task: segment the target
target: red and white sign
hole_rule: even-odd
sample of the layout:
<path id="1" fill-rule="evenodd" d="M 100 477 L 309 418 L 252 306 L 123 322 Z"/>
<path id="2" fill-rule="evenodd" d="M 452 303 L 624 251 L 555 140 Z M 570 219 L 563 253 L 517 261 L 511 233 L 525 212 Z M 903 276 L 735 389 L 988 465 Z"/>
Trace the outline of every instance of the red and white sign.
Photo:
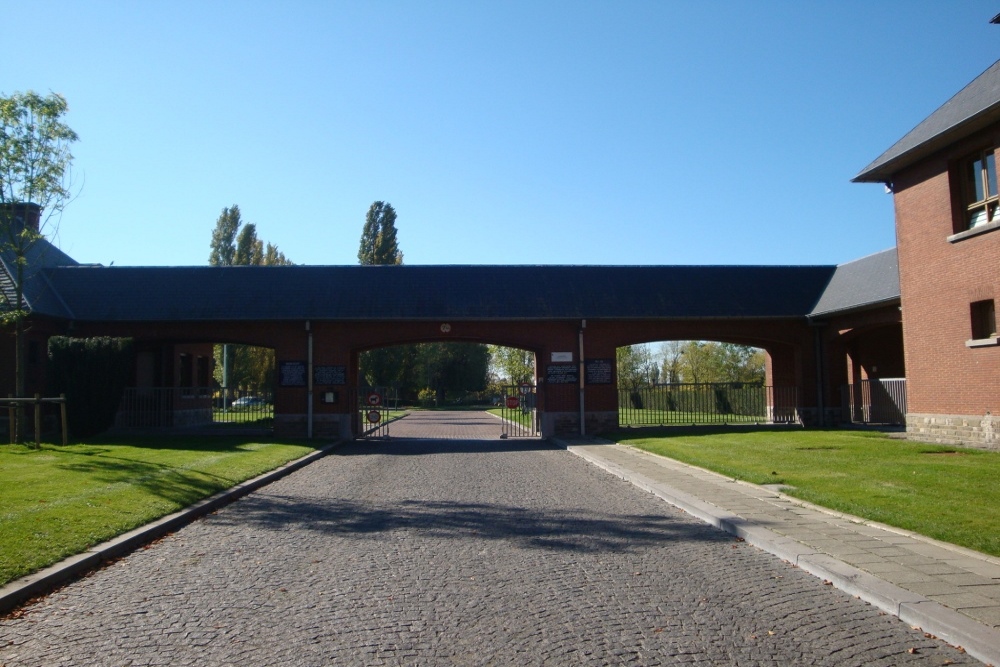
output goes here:
<path id="1" fill-rule="evenodd" d="M 518 396 L 508 396 L 506 399 L 506 407 L 509 409 L 515 409 L 519 407 L 520 402 Z"/>
<path id="2" fill-rule="evenodd" d="M 370 423 L 374 424 L 379 422 L 381 418 L 381 413 L 377 410 L 372 410 L 367 413 L 367 418 Z"/>
<path id="3" fill-rule="evenodd" d="M 525 395 L 530 394 L 532 389 L 532 385 L 528 383 L 522 383 L 520 386 L 520 394 Z"/>
<path id="4" fill-rule="evenodd" d="M 380 406 L 382 402 L 382 397 L 376 392 L 370 392 L 367 397 L 367 401 L 370 406 Z"/>

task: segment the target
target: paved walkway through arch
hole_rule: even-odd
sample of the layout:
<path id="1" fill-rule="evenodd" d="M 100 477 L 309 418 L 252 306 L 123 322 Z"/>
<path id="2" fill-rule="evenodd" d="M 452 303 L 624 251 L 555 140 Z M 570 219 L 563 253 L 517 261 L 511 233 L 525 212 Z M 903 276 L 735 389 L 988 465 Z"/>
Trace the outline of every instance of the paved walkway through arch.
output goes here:
<path id="1" fill-rule="evenodd" d="M 560 448 L 538 440 L 392 439 L 350 443 L 312 464 L 48 596 L 0 622 L 0 664 L 12 667 L 31 665 L 609 665 L 976 665 L 978 661 L 802 571 L 718 530 Z"/>
<path id="2" fill-rule="evenodd" d="M 501 438 L 502 430 L 502 420 L 497 416 L 482 410 L 455 411 L 419 410 L 409 413 L 401 419 L 391 422 L 388 427 L 389 438 L 464 440 L 497 440 Z"/>

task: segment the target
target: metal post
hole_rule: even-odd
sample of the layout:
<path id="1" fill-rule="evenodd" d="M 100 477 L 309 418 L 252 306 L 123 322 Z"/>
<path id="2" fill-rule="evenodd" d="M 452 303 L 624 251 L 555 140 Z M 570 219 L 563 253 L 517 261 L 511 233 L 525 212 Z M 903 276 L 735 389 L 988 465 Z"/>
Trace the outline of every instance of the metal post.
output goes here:
<path id="1" fill-rule="evenodd" d="M 307 438 L 311 439 L 313 435 L 313 338 L 310 321 L 306 320 L 305 327 L 307 334 L 307 402 Z"/>
<path id="2" fill-rule="evenodd" d="M 586 320 L 582 319 L 578 336 L 579 340 L 579 373 L 579 390 L 580 420 L 580 436 L 586 436 L 585 411 L 585 367 L 584 344 L 584 330 L 586 326 Z"/>

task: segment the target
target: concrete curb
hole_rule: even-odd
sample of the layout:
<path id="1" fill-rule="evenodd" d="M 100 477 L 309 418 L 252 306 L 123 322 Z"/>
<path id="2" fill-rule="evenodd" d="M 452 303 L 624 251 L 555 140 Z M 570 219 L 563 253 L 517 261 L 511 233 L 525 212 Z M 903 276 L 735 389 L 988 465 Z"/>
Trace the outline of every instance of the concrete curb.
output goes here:
<path id="1" fill-rule="evenodd" d="M 925 597 L 899 587 L 826 554 L 820 553 L 792 539 L 785 537 L 712 504 L 626 468 L 577 449 L 570 443 L 553 439 L 554 443 L 600 468 L 651 493 L 697 518 L 727 533 L 743 539 L 748 543 L 795 565 L 811 575 L 829 582 L 835 587 L 899 618 L 904 622 L 964 650 L 970 655 L 989 665 L 1000 665 L 1000 632 Z"/>
<path id="2" fill-rule="evenodd" d="M 167 534 L 207 514 L 322 458 L 344 443 L 337 441 L 291 462 L 197 502 L 190 506 L 109 540 L 42 570 L 13 581 L 0 588 L 0 615 L 7 614 L 28 600 L 51 591 L 63 583 L 76 578 L 110 560 L 118 558 Z"/>

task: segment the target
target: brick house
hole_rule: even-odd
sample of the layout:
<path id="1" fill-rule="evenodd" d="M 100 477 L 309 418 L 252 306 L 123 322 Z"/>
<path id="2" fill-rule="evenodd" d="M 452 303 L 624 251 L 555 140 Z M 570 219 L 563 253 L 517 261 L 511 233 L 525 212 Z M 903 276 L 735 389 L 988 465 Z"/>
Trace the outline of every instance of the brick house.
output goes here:
<path id="1" fill-rule="evenodd" d="M 884 183 L 894 197 L 904 348 L 908 385 L 907 430 L 912 438 L 995 449 L 998 442 L 995 426 L 1000 407 L 1000 341 L 997 335 L 995 301 L 1000 295 L 1000 199 L 997 182 L 996 154 L 1000 144 L 1000 64 L 999 60 L 855 176 L 854 182 Z"/>

